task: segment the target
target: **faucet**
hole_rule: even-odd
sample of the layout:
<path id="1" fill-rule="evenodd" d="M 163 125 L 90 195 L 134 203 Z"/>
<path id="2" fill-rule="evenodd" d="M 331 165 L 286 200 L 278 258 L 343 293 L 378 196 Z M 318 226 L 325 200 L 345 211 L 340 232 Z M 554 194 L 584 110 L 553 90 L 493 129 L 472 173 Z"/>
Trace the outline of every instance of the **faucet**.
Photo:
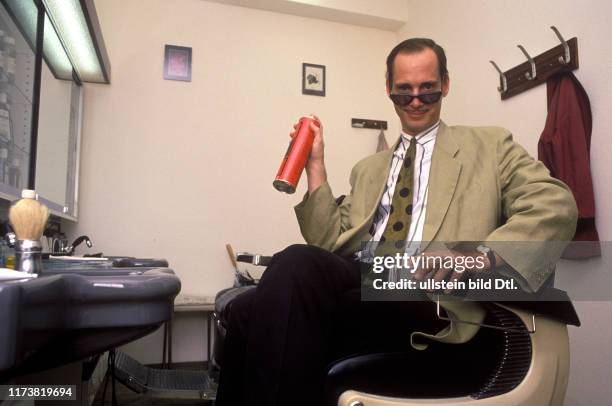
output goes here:
<path id="1" fill-rule="evenodd" d="M 14 232 L 10 231 L 5 234 L 4 239 L 7 245 L 12 248 L 14 247 L 17 240 L 16 234 Z"/>
<path id="2" fill-rule="evenodd" d="M 17 239 L 16 235 L 8 221 L 5 222 L 1 223 L 0 224 L 0 235 L 4 240 L 6 244 L 10 247 L 14 247 L 17 240 Z"/>
<path id="3" fill-rule="evenodd" d="M 71 245 L 65 248 L 65 252 L 69 255 L 73 255 L 75 248 L 79 245 L 80 245 L 84 240 L 87 246 L 87 247 L 91 248 L 93 244 L 92 243 L 89 237 L 85 235 L 83 235 L 76 238 Z"/>

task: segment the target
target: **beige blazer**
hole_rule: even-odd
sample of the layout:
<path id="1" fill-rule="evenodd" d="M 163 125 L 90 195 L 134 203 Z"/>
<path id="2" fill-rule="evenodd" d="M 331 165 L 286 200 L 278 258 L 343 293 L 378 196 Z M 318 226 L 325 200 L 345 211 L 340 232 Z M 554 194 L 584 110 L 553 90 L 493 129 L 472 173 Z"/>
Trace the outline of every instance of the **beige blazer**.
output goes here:
<path id="1" fill-rule="evenodd" d="M 530 289 L 537 290 L 551 273 L 567 242 L 572 239 L 576 227 L 577 209 L 573 196 L 565 184 L 551 177 L 546 167 L 539 161 L 535 160 L 519 145 L 512 140 L 512 136 L 506 129 L 490 127 L 447 126 L 441 122 L 432 158 L 423 240 L 426 247 L 430 241 L 450 242 L 465 241 L 483 242 L 494 250 L 525 279 Z M 392 156 L 399 139 L 392 148 L 364 158 L 355 165 L 350 176 L 351 191 L 339 207 L 336 203 L 329 184 L 325 182 L 311 194 L 306 194 L 303 200 L 295 209 L 301 231 L 307 243 L 344 255 L 349 255 L 359 250 L 362 243 L 370 239 L 369 230 L 382 195 L 389 172 Z M 520 242 L 512 245 L 506 242 Z"/>

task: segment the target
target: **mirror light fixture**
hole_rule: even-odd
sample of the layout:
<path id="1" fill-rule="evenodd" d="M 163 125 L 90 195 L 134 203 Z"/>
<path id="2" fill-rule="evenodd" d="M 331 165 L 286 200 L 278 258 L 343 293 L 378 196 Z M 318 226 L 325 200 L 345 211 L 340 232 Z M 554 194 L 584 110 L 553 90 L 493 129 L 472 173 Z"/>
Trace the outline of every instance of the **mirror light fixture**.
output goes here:
<path id="1" fill-rule="evenodd" d="M 110 64 L 102 36 L 93 0 L 43 0 L 44 6 L 54 28 L 79 79 L 83 82 L 110 83 Z"/>
<path id="2" fill-rule="evenodd" d="M 56 33 L 47 17 L 45 16 L 43 47 L 44 52 L 43 57 L 55 77 L 59 79 L 72 80 L 72 66 Z M 12 0 L 4 0 L 3 3 L 13 18 L 33 52 L 36 52 L 36 35 L 38 11 L 34 1 Z"/>
<path id="3" fill-rule="evenodd" d="M 36 0 L 1 0 L 19 27 L 33 51 L 36 51 L 37 3 L 43 5 L 45 9 L 45 18 L 43 44 L 43 57 L 49 68 L 57 79 L 73 80 L 73 70 L 80 82 L 110 83 L 110 63 L 106 51 L 93 0 Z"/>

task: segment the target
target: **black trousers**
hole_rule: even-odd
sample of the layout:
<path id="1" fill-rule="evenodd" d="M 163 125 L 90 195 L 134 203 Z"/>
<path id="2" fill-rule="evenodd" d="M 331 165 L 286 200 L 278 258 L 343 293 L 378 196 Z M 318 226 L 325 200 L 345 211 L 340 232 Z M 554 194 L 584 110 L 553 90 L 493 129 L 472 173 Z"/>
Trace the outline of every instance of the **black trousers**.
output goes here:
<path id="1" fill-rule="evenodd" d="M 293 245 L 276 254 L 263 275 L 257 288 L 236 298 L 232 306 L 221 369 L 217 401 L 217 406 L 240 405 L 274 406 L 299 405 L 323 405 L 326 365 L 344 356 L 371 351 L 411 351 L 409 336 L 415 330 L 435 333 L 446 325 L 435 317 L 435 304 L 429 301 L 379 302 L 361 302 L 359 293 L 360 281 L 360 263 L 313 246 Z M 417 361 L 426 354 L 415 354 Z M 432 375 L 425 379 L 432 382 Z"/>

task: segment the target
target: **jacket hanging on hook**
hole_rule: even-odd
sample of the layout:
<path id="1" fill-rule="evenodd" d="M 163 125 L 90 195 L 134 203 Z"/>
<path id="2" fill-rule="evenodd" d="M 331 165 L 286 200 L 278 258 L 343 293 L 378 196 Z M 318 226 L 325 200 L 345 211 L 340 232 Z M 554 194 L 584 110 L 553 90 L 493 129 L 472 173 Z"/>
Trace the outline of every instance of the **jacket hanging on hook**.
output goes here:
<path id="1" fill-rule="evenodd" d="M 561 180 L 571 188 L 579 210 L 579 217 L 574 241 L 584 241 L 593 243 L 570 244 L 562 257 L 567 258 L 587 258 L 601 255 L 598 235 L 595 224 L 595 208 L 593 186 L 590 167 L 590 153 L 592 122 L 591 110 L 588 95 L 578 80 L 570 71 L 550 78 L 547 82 L 548 113 L 545 126 L 538 144 L 538 158 L 549 168 L 551 175 Z"/>

